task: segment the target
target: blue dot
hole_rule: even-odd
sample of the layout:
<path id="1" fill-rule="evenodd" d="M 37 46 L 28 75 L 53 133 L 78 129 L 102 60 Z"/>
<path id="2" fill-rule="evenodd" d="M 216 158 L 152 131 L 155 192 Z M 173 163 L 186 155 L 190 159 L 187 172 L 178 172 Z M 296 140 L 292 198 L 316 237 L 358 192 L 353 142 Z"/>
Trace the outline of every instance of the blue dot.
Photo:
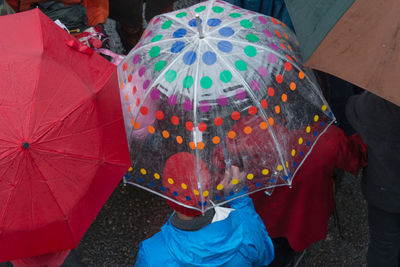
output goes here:
<path id="1" fill-rule="evenodd" d="M 217 46 L 219 50 L 223 52 L 228 53 L 232 51 L 233 47 L 232 43 L 228 41 L 222 41 L 218 42 Z"/>
<path id="2" fill-rule="evenodd" d="M 213 27 L 217 26 L 221 24 L 221 20 L 216 18 L 212 18 L 207 21 L 208 26 Z"/>
<path id="3" fill-rule="evenodd" d="M 309 141 L 308 140 L 306 145 L 309 146 L 311 145 L 311 142 Z"/>
<path id="4" fill-rule="evenodd" d="M 241 189 L 245 192 L 249 191 L 248 190 L 248 187 L 246 186 L 245 186 Z"/>
<path id="5" fill-rule="evenodd" d="M 284 177 L 285 182 L 287 180 L 288 180 L 289 177 L 286 175 Z"/>
<path id="6" fill-rule="evenodd" d="M 149 185 L 150 187 L 154 187 L 155 183 L 154 185 L 154 182 L 149 182 Z"/>
<path id="7" fill-rule="evenodd" d="M 174 191 L 173 194 L 174 196 L 178 196 L 178 192 Z"/>
<path id="8" fill-rule="evenodd" d="M 197 22 L 196 19 L 191 19 L 193 20 L 190 20 L 188 24 L 190 25 L 188 26 L 195 27 L 197 26 Z M 200 19 L 200 25 L 202 23 L 202 19 Z"/>
<path id="9" fill-rule="evenodd" d="M 137 178 L 137 179 L 139 183 L 142 183 L 143 181 L 144 180 L 140 177 Z"/>
<path id="10" fill-rule="evenodd" d="M 256 185 L 257 187 L 261 187 L 262 183 L 261 185 L 261 182 L 257 182 Z"/>
<path id="11" fill-rule="evenodd" d="M 333 117 L 333 113 L 331 112 L 329 112 L 328 116 L 332 118 Z"/>
<path id="12" fill-rule="evenodd" d="M 174 43 L 171 47 L 171 52 L 174 53 L 178 53 L 182 51 L 185 46 L 185 43 L 181 41 L 178 41 Z"/>
<path id="13" fill-rule="evenodd" d="M 166 189 L 163 185 L 161 188 L 162 193 L 163 192 L 167 191 L 166 190 Z"/>
<path id="14" fill-rule="evenodd" d="M 271 178 L 270 181 L 270 183 L 275 183 L 276 180 L 273 178 Z"/>
<path id="15" fill-rule="evenodd" d="M 189 201 L 192 199 L 188 196 L 186 196 L 186 200 Z"/>
<path id="16" fill-rule="evenodd" d="M 127 180 L 129 180 L 133 177 L 129 175 L 125 175 L 124 178 Z"/>
<path id="17" fill-rule="evenodd" d="M 217 58 L 216 60 L 216 54 L 214 52 L 208 51 L 204 53 L 202 57 L 203 61 L 206 65 L 212 65 L 216 62 Z"/>
<path id="18" fill-rule="evenodd" d="M 303 156 L 304 154 L 304 152 L 302 150 L 300 153 L 300 156 Z"/>
<path id="19" fill-rule="evenodd" d="M 221 197 L 222 196 L 218 195 L 215 197 L 218 202 L 221 198 Z"/>
<path id="20" fill-rule="evenodd" d="M 200 201 L 199 202 L 198 200 L 198 204 L 201 208 L 202 204 Z"/>
<path id="21" fill-rule="evenodd" d="M 325 126 L 325 122 L 321 122 L 321 126 L 324 127 Z"/>
<path id="22" fill-rule="evenodd" d="M 288 176 L 291 177 L 291 172 L 290 173 L 289 171 Z"/>
<path id="23" fill-rule="evenodd" d="M 313 135 L 316 136 L 317 136 L 318 132 L 316 131 L 314 131 Z"/>
<path id="24" fill-rule="evenodd" d="M 187 30 L 183 28 L 181 28 L 177 30 L 173 33 L 173 37 L 176 38 L 180 38 L 184 37 L 187 33 Z"/>
<path id="25" fill-rule="evenodd" d="M 189 51 L 185 53 L 183 57 L 183 62 L 187 65 L 192 65 L 196 60 L 197 55 L 196 52 L 192 51 Z"/>
<path id="26" fill-rule="evenodd" d="M 235 192 L 231 191 L 229 193 L 230 196 L 234 195 L 234 193 Z"/>
<path id="27" fill-rule="evenodd" d="M 297 166 L 297 162 L 295 160 L 293 163 L 294 168 L 295 167 Z"/>
<path id="28" fill-rule="evenodd" d="M 233 35 L 235 33 L 233 29 L 230 27 L 224 27 L 222 28 L 218 31 L 220 35 L 225 36 L 223 37 L 228 37 Z"/>

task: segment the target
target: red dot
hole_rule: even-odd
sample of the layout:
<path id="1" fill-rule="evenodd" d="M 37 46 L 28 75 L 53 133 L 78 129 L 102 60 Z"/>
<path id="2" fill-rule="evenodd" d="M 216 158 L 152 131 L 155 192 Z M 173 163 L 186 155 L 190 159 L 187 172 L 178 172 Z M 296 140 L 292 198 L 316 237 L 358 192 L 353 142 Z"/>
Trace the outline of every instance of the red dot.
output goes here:
<path id="1" fill-rule="evenodd" d="M 143 106 L 143 108 L 142 106 L 140 110 L 141 114 L 146 115 L 148 114 L 148 108 L 145 106 Z"/>
<path id="2" fill-rule="evenodd" d="M 275 32 L 278 37 L 278 38 L 282 38 L 282 37 L 281 33 L 277 30 Z"/>
<path id="3" fill-rule="evenodd" d="M 176 116 L 172 116 L 171 119 L 171 123 L 174 125 L 178 125 L 179 123 L 179 118 Z"/>
<path id="4" fill-rule="evenodd" d="M 137 89 L 135 85 L 132 90 L 133 95 L 135 95 L 137 91 Z"/>
<path id="5" fill-rule="evenodd" d="M 216 117 L 214 120 L 214 124 L 217 126 L 221 126 L 223 122 L 223 119 L 220 117 Z"/>
<path id="6" fill-rule="evenodd" d="M 232 111 L 231 118 L 234 120 L 239 120 L 240 118 L 240 113 L 238 111 L 234 111 L 233 113 Z"/>
<path id="7" fill-rule="evenodd" d="M 287 50 L 286 46 L 282 43 L 280 43 L 281 47 L 285 50 Z"/>
<path id="8" fill-rule="evenodd" d="M 203 132 L 207 129 L 207 125 L 206 124 L 202 122 L 202 124 L 201 122 L 198 126 L 199 131 Z"/>
<path id="9" fill-rule="evenodd" d="M 141 101 L 141 99 L 139 97 L 136 101 L 136 106 L 139 106 Z"/>
<path id="10" fill-rule="evenodd" d="M 131 82 L 133 77 L 132 74 L 129 74 L 128 78 L 128 82 Z"/>
<path id="11" fill-rule="evenodd" d="M 262 101 L 261 99 L 261 104 L 264 109 L 266 109 L 268 107 L 268 103 L 264 98 Z"/>
<path id="12" fill-rule="evenodd" d="M 292 68 L 292 64 L 290 62 L 286 62 L 284 65 L 285 69 L 288 71 L 290 71 Z"/>
<path id="13" fill-rule="evenodd" d="M 283 82 L 283 78 L 282 75 L 278 74 L 276 77 L 277 84 L 278 82 L 279 84 Z"/>
<path id="14" fill-rule="evenodd" d="M 288 55 L 286 55 L 287 59 L 288 59 L 293 62 L 293 58 Z"/>
<path id="15" fill-rule="evenodd" d="M 252 115 L 256 114 L 257 112 L 257 108 L 255 106 L 251 106 L 248 111 L 249 114 Z"/>
<path id="16" fill-rule="evenodd" d="M 128 66 L 129 65 L 125 62 L 124 64 L 123 62 L 123 67 L 122 67 L 124 71 L 127 70 Z"/>
<path id="17" fill-rule="evenodd" d="M 187 123 L 186 121 L 185 127 L 188 129 L 186 130 L 192 131 L 193 129 L 193 123 L 189 121 Z"/>
<path id="18" fill-rule="evenodd" d="M 156 117 L 158 120 L 162 120 L 164 117 L 164 113 L 160 110 L 159 109 L 156 113 Z"/>
<path id="19" fill-rule="evenodd" d="M 275 24 L 277 25 L 278 23 L 278 21 L 274 18 L 271 17 L 271 21 Z"/>
<path id="20" fill-rule="evenodd" d="M 274 94 L 275 92 L 273 87 L 269 87 L 268 89 L 268 93 L 270 96 L 274 96 Z"/>

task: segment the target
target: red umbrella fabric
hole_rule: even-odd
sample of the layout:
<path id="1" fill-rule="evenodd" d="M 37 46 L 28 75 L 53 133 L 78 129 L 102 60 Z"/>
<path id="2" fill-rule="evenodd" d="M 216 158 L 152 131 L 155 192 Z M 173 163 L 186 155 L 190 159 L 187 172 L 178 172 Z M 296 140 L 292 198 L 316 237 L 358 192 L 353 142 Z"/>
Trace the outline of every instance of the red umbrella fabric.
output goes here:
<path id="1" fill-rule="evenodd" d="M 0 238 L 0 262 L 43 254 L 76 247 L 82 237 L 113 190 L 129 167 L 130 161 L 119 95 L 116 68 L 100 56 L 78 42 L 54 23 L 37 9 L 31 11 L 0 17 L 0 49 L 2 53 L 0 61 Z"/>

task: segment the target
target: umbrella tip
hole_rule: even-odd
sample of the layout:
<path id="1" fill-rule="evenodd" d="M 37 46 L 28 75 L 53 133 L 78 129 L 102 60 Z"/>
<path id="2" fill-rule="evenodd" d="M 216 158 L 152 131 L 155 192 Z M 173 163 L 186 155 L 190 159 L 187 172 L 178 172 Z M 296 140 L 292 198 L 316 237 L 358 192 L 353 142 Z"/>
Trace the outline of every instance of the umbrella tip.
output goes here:
<path id="1" fill-rule="evenodd" d="M 28 149 L 29 147 L 29 143 L 28 142 L 24 142 L 22 145 L 22 146 L 24 149 Z"/>
<path id="2" fill-rule="evenodd" d="M 195 14 L 197 29 L 199 33 L 199 38 L 202 39 L 204 38 L 204 36 L 201 25 L 200 15 L 197 13 Z"/>

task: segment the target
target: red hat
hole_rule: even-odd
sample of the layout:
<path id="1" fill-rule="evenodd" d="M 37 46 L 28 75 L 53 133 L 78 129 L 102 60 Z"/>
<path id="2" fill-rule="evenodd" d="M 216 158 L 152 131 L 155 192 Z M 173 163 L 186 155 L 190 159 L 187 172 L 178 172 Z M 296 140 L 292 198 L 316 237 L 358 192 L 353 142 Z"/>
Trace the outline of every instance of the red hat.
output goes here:
<path id="1" fill-rule="evenodd" d="M 202 208 L 202 206 L 206 206 L 210 193 L 208 189 L 211 185 L 211 174 L 206 164 L 199 157 L 197 160 L 195 155 L 185 152 L 180 152 L 172 156 L 166 161 L 163 172 L 163 180 L 162 178 L 163 185 L 166 189 L 164 194 L 180 203 L 193 207 Z M 167 199 L 167 203 L 177 212 L 190 216 L 195 216 L 203 214 L 198 210 L 188 208 Z M 201 189 L 198 185 L 198 177 L 200 180 Z M 201 193 L 203 197 L 203 201 L 201 197 Z"/>

